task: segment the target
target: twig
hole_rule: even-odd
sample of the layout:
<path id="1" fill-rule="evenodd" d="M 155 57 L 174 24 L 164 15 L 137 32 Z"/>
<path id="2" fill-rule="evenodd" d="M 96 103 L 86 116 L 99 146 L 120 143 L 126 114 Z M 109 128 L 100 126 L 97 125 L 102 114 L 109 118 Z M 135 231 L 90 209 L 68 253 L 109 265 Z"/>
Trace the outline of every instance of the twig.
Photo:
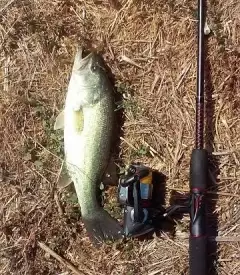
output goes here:
<path id="1" fill-rule="evenodd" d="M 233 197 L 240 198 L 240 195 L 230 193 L 226 192 L 221 192 L 211 191 L 207 191 L 207 194 L 211 194 L 223 196 L 229 196 Z M 189 189 L 184 188 L 183 190 L 183 188 L 167 187 L 169 190 L 173 190 L 181 192 L 189 192 Z"/>
<path id="2" fill-rule="evenodd" d="M 176 87 L 176 90 L 178 90 L 182 83 L 185 77 L 190 69 L 192 65 L 191 63 L 183 69 L 179 77 L 178 78 L 178 83 Z"/>
<path id="3" fill-rule="evenodd" d="M 48 253 L 58 261 L 73 272 L 73 273 L 78 275 L 82 275 L 85 273 L 80 272 L 77 268 L 65 259 L 60 256 L 46 245 L 44 243 L 40 242 L 38 242 L 39 247 L 44 250 L 44 251 Z"/>
<path id="4" fill-rule="evenodd" d="M 150 93 L 151 95 L 154 90 L 156 85 L 160 78 L 160 75 L 155 75 L 155 78 L 153 82 L 151 88 Z"/>
<path id="5" fill-rule="evenodd" d="M 220 156 L 229 155 L 233 153 L 234 153 L 235 150 L 231 150 L 227 151 L 217 152 L 212 152 L 212 155 L 215 156 Z"/>
<path id="6" fill-rule="evenodd" d="M 38 174 L 40 177 L 48 183 L 51 184 L 51 182 L 44 176 L 38 171 L 36 169 L 32 169 L 32 168 L 28 166 L 24 163 L 25 168 L 26 167 L 34 173 Z"/>
<path id="7" fill-rule="evenodd" d="M 226 192 L 219 192 L 211 191 L 207 191 L 207 194 L 211 194 L 225 196 L 230 196 L 238 198 L 240 198 L 240 195 L 230 193 Z"/>
<path id="8" fill-rule="evenodd" d="M 4 69 L 4 76 L 3 91 L 6 93 L 8 93 L 9 87 L 9 70 L 10 56 L 6 57 Z"/>
<path id="9" fill-rule="evenodd" d="M 240 242 L 240 236 L 207 236 L 208 241 L 211 242 Z M 178 236 L 178 239 L 187 241 L 189 239 L 188 235 L 183 235 L 185 236 Z"/>
<path id="10" fill-rule="evenodd" d="M 122 55 L 121 58 L 121 60 L 126 62 L 132 65 L 141 69 L 142 69 L 144 68 L 131 59 L 124 55 Z"/>
<path id="11" fill-rule="evenodd" d="M 235 224 L 240 218 L 240 211 L 238 211 L 234 216 L 230 222 L 228 222 L 218 230 L 223 231 L 229 227 L 233 224 Z"/>
<path id="12" fill-rule="evenodd" d="M 152 147 L 146 142 L 147 141 L 142 140 L 143 144 L 144 144 L 150 149 L 150 153 L 154 158 L 156 156 L 161 159 L 161 155 Z"/>
<path id="13" fill-rule="evenodd" d="M 225 84 L 228 80 L 229 79 L 235 74 L 239 71 L 240 68 L 237 68 L 233 73 L 227 76 L 224 80 L 219 86 L 216 90 L 215 92 L 218 93 L 220 90 L 221 92 L 221 90 Z"/>
<path id="14" fill-rule="evenodd" d="M 43 149 L 45 150 L 50 154 L 59 160 L 63 161 L 63 159 L 50 151 L 40 143 L 32 137 L 28 135 L 23 135 L 28 138 L 29 138 L 33 141 Z"/>
<path id="15" fill-rule="evenodd" d="M 11 0 L 7 3 L 6 4 L 0 11 L 0 14 L 2 12 L 10 6 L 15 0 Z"/>
<path id="16" fill-rule="evenodd" d="M 57 175 L 56 180 L 56 184 L 57 184 L 60 178 L 62 171 L 63 171 L 64 161 L 62 161 L 61 166 Z"/>
<path id="17" fill-rule="evenodd" d="M 79 20 L 80 22 L 84 22 L 83 21 L 84 18 L 81 18 L 78 13 L 77 13 L 73 7 L 71 7 L 71 11 L 73 11 L 76 16 Z"/>
<path id="18" fill-rule="evenodd" d="M 240 236 L 218 236 L 214 237 L 213 236 L 209 237 L 210 242 L 211 241 L 222 242 L 240 242 Z"/>
<path id="19" fill-rule="evenodd" d="M 171 243 L 181 248 L 182 250 L 187 251 L 187 245 L 185 246 L 184 244 L 180 244 L 176 241 L 175 241 L 168 237 L 168 235 L 163 232 L 162 231 L 162 235 Z"/>
<path id="20" fill-rule="evenodd" d="M 173 159 L 175 166 L 176 166 L 182 156 L 183 153 L 181 149 L 182 140 L 183 134 L 184 126 L 182 123 L 179 128 L 178 139 L 176 145 L 174 160 Z"/>
<path id="21" fill-rule="evenodd" d="M 131 0 L 129 4 L 129 1 L 126 2 L 126 3 L 126 4 L 123 5 L 118 12 L 117 12 L 112 24 L 110 25 L 109 32 L 110 36 L 112 34 L 114 29 L 117 24 L 117 21 L 120 15 L 123 11 L 128 9 L 131 4 Z M 119 23 L 118 21 L 118 25 L 120 25 L 121 21 L 121 19 Z"/>
<path id="22" fill-rule="evenodd" d="M 58 211 L 61 217 L 62 216 L 64 215 L 63 209 L 58 197 L 58 195 L 55 191 L 54 196 L 54 197 L 58 210 Z"/>
<path id="23" fill-rule="evenodd" d="M 8 205 L 12 202 L 12 200 L 19 194 L 15 193 L 1 208 L 0 211 L 0 216 L 1 216 L 4 210 L 7 206 Z"/>
<path id="24" fill-rule="evenodd" d="M 167 258 L 163 260 L 161 260 L 161 262 L 158 261 L 150 264 L 147 266 L 148 268 L 153 267 L 160 264 L 161 265 L 166 262 L 171 261 L 174 259 L 177 259 L 181 256 L 174 256 L 176 257 Z"/>
<path id="25" fill-rule="evenodd" d="M 133 145 L 127 141 L 127 140 L 122 137 L 120 137 L 120 140 L 124 141 L 126 144 L 136 151 L 137 151 L 137 148 Z"/>

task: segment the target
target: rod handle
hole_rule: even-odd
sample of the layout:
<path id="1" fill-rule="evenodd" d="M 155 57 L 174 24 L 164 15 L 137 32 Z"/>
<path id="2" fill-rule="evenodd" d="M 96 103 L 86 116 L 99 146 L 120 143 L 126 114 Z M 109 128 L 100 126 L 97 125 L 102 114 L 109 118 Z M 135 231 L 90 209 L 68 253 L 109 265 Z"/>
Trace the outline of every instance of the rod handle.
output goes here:
<path id="1" fill-rule="evenodd" d="M 206 250 L 207 240 L 205 236 L 201 237 L 195 237 L 191 236 L 189 242 L 189 259 L 190 271 L 190 275 L 206 275 L 207 273 L 207 252 Z"/>
<path id="2" fill-rule="evenodd" d="M 204 192 L 206 188 L 207 184 L 208 174 L 208 154 L 206 150 L 204 149 L 194 149 L 191 156 L 190 169 L 190 189 L 198 189 Z"/>
<path id="3" fill-rule="evenodd" d="M 190 228 L 189 251 L 189 255 L 190 275 L 206 275 L 207 271 L 207 251 L 206 244 L 207 246 L 206 231 L 206 219 L 205 198 L 208 176 L 208 152 L 204 149 L 194 149 L 191 156 L 190 169 L 190 185 L 191 197 L 190 220 Z"/>

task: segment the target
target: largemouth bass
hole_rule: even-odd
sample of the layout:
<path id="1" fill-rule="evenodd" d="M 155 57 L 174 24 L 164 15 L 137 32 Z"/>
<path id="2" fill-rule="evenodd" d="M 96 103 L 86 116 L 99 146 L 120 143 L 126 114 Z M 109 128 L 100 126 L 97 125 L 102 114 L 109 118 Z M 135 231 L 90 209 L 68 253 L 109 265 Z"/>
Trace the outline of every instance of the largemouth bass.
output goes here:
<path id="1" fill-rule="evenodd" d="M 78 50 L 75 58 L 66 98 L 64 111 L 60 114 L 56 120 L 54 128 L 57 129 L 64 127 L 64 146 L 66 165 L 69 175 L 74 184 L 81 210 L 82 219 L 89 236 L 94 243 L 100 243 L 106 239 L 117 239 L 122 237 L 122 229 L 118 222 L 113 218 L 100 206 L 97 197 L 97 191 L 110 157 L 111 140 L 113 135 L 114 117 L 113 87 L 107 76 L 106 69 L 103 60 L 98 54 L 93 52 L 83 58 L 81 50 Z"/>

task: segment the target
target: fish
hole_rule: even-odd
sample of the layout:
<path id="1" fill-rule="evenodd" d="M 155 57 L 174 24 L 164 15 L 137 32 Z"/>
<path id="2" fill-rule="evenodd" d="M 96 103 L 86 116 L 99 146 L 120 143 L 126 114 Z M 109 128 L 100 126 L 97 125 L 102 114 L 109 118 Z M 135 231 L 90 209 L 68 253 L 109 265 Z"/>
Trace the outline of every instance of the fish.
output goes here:
<path id="1" fill-rule="evenodd" d="M 54 130 L 64 129 L 64 150 L 66 167 L 69 177 L 66 181 L 73 182 L 77 196 L 81 211 L 81 216 L 87 232 L 92 242 L 97 245 L 102 243 L 108 239 L 112 240 L 121 239 L 123 235 L 121 226 L 118 221 L 111 216 L 100 204 L 97 198 L 100 184 L 111 155 L 111 148 L 115 122 L 114 111 L 114 89 L 107 73 L 107 68 L 101 55 L 93 51 L 84 57 L 82 49 L 78 49 L 75 58 L 66 96 L 64 109 L 55 120 Z"/>

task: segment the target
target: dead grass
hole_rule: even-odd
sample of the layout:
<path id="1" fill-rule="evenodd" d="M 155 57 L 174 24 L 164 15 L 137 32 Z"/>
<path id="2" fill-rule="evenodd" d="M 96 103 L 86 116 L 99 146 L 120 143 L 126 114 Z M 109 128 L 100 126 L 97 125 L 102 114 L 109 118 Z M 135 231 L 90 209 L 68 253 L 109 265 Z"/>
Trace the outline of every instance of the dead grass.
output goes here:
<path id="1" fill-rule="evenodd" d="M 196 1 L 124 1 L 38 0 L 5 0 L 0 3 L 0 60 L 1 64 L 0 81 L 1 88 L 0 125 L 1 162 L 0 178 L 1 250 L 0 274 L 70 274 L 68 270 L 39 248 L 37 242 L 41 241 L 76 266 L 84 274 L 165 274 L 188 274 L 188 250 L 187 232 L 178 227 L 174 238 L 164 232 L 162 237 L 142 242 L 136 240 L 124 244 L 106 245 L 98 251 L 90 245 L 81 222 L 76 203 L 69 200 L 66 192 L 58 192 L 55 185 L 61 164 L 62 150 L 62 138 L 53 131 L 54 118 L 62 107 L 76 44 L 80 43 L 88 48 L 95 47 L 101 49 L 116 78 L 117 89 L 124 95 L 125 121 L 123 130 L 121 158 L 127 163 L 138 160 L 164 173 L 167 177 L 166 205 L 173 190 L 188 190 L 189 158 L 194 142 L 194 123 L 196 64 Z M 208 98 L 207 103 L 207 148 L 213 153 L 211 178 L 214 183 L 209 188 L 209 216 L 214 232 L 214 222 L 218 221 L 219 235 L 240 237 L 239 207 L 240 173 L 240 127 L 239 118 L 240 96 L 239 64 L 240 24 L 239 19 L 240 5 L 238 0 L 225 1 L 220 0 L 209 3 L 208 21 L 213 33 L 209 39 L 208 60 L 209 75 L 207 81 Z M 222 242 L 217 248 L 217 259 L 214 265 L 218 274 L 240 274 L 239 242 Z M 181 223 L 186 228 L 190 219 L 186 216 Z M 214 274 L 212 268 L 208 274 Z"/>

